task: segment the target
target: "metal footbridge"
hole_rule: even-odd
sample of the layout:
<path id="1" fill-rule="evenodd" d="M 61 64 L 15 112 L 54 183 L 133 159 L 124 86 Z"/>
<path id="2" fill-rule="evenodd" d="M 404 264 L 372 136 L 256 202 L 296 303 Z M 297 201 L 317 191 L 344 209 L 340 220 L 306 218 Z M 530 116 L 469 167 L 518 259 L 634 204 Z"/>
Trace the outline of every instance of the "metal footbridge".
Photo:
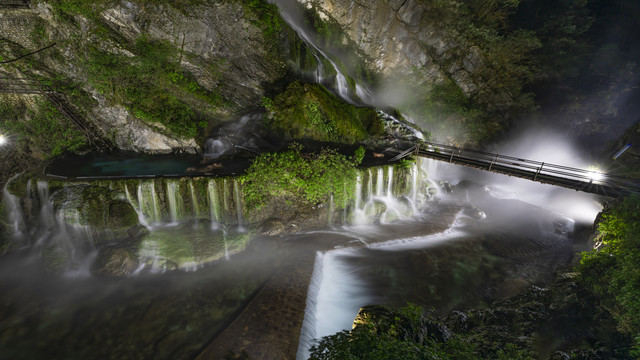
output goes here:
<path id="1" fill-rule="evenodd" d="M 631 194 L 640 194 L 640 180 L 619 176 L 612 175 L 593 170 L 588 170 L 541 162 L 503 155 L 428 142 L 414 145 L 403 151 L 392 148 L 386 149 L 385 152 L 395 151 L 399 153 L 390 161 L 396 161 L 408 156 L 418 156 L 470 167 L 478 169 L 517 177 L 541 183 L 554 185 L 585 192 L 611 197 L 625 196 Z"/>

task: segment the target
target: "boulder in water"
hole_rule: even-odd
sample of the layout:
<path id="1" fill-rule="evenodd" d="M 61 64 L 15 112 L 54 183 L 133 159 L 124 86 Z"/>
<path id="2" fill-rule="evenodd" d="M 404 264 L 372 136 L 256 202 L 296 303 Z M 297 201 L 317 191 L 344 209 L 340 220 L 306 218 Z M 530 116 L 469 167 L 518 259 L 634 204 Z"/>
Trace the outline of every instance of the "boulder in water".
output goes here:
<path id="1" fill-rule="evenodd" d="M 107 248 L 100 251 L 98 256 L 91 269 L 92 273 L 102 276 L 122 278 L 131 275 L 138 267 L 138 258 L 131 252 L 122 248 Z"/>
<path id="2" fill-rule="evenodd" d="M 286 228 L 282 220 L 274 218 L 270 218 L 262 222 L 261 227 L 261 234 L 269 236 L 276 236 L 280 235 L 284 233 Z"/>

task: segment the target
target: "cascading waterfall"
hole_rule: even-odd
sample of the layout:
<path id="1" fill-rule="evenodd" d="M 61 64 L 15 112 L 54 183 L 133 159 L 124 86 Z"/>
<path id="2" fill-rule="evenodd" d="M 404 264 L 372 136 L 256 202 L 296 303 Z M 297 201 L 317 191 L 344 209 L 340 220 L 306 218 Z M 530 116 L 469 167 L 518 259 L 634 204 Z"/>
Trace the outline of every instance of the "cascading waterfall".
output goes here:
<path id="1" fill-rule="evenodd" d="M 318 295 L 322 281 L 322 272 L 324 264 L 323 260 L 324 256 L 324 252 L 317 252 L 314 262 L 314 267 L 307 292 L 307 298 L 303 323 L 301 330 L 296 359 L 308 359 L 309 355 L 309 350 L 314 343 L 314 339 L 316 338 L 316 317 L 317 307 L 316 309 Z"/>
<path id="2" fill-rule="evenodd" d="M 17 197 L 9 192 L 8 187 L 11 182 L 21 174 L 18 174 L 7 181 L 3 190 L 3 198 L 8 206 L 7 212 L 9 224 L 13 225 L 14 238 L 21 238 L 25 230 L 24 217 L 21 206 L 19 205 L 19 201 Z M 31 183 L 29 180 L 28 185 L 28 189 L 27 193 L 30 194 L 31 192 Z"/>
<path id="3" fill-rule="evenodd" d="M 191 197 L 193 214 L 195 218 L 199 218 L 200 216 L 200 209 L 199 204 L 194 187 L 193 182 L 189 182 L 189 186 Z"/>
<path id="4" fill-rule="evenodd" d="M 143 181 L 138 184 L 137 194 L 139 206 L 139 215 L 146 219 L 149 218 L 151 221 L 145 220 L 146 224 L 158 224 L 162 222 L 162 218 L 159 206 L 159 202 L 155 188 L 155 183 L 152 179 L 151 181 Z"/>
<path id="5" fill-rule="evenodd" d="M 227 179 L 223 179 L 223 203 L 224 209 L 225 211 L 229 211 L 230 206 L 229 203 L 228 198 L 229 200 L 229 191 L 227 183 Z"/>
<path id="6" fill-rule="evenodd" d="M 387 197 L 391 198 L 393 195 L 393 168 L 394 167 L 390 166 L 388 168 L 388 180 L 387 193 Z"/>
<path id="7" fill-rule="evenodd" d="M 180 218 L 180 213 L 178 207 L 178 202 L 180 199 L 176 195 L 177 191 L 179 191 L 179 184 L 175 181 L 167 181 L 167 200 L 169 208 L 171 220 L 172 224 L 176 224 Z"/>
<path id="8" fill-rule="evenodd" d="M 376 196 L 381 197 L 383 196 L 383 185 L 384 179 L 383 168 L 379 168 L 377 172 L 376 187 Z"/>
<path id="9" fill-rule="evenodd" d="M 244 223 L 243 214 L 242 204 L 241 199 L 241 195 L 238 182 L 235 178 L 234 181 L 234 194 L 236 209 L 238 227 L 242 229 Z"/>
<path id="10" fill-rule="evenodd" d="M 212 227 L 217 227 L 221 220 L 220 213 L 220 201 L 216 184 L 215 180 L 212 179 L 208 181 L 207 188 L 210 212 L 210 216 Z"/>
<path id="11" fill-rule="evenodd" d="M 335 80 L 334 84 L 335 90 L 343 100 L 351 103 L 355 103 L 353 97 L 350 93 L 346 77 L 340 69 L 338 65 L 331 57 L 331 56 L 312 41 L 311 37 L 288 11 L 284 10 L 288 7 L 276 0 L 276 4 L 278 4 L 281 16 L 288 24 L 299 36 L 301 40 L 305 43 L 312 53 L 318 64 L 318 65 L 314 73 L 315 80 L 317 83 L 321 83 L 325 82 L 323 62 L 320 58 L 320 55 L 329 62 L 335 72 Z M 360 93 L 364 94 L 368 92 L 361 87 Z"/>
<path id="12" fill-rule="evenodd" d="M 334 218 L 335 209 L 334 196 L 332 195 L 331 194 L 330 198 L 327 216 L 328 221 L 327 222 L 329 226 L 333 226 L 334 225 L 334 221 L 333 216 Z"/>
<path id="13" fill-rule="evenodd" d="M 356 180 L 355 193 L 355 209 L 360 209 L 362 206 L 362 177 L 359 173 Z"/>
<path id="14" fill-rule="evenodd" d="M 368 201 L 366 202 L 371 202 L 373 199 L 373 180 L 372 169 L 368 169 L 368 177 L 366 195 L 365 193 L 366 198 Z"/>

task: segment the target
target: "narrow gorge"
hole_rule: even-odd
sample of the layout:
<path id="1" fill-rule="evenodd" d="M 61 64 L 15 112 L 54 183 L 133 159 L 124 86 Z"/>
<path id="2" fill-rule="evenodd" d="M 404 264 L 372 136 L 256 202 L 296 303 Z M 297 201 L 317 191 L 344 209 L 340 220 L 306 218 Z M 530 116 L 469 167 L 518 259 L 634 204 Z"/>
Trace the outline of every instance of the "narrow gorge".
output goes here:
<path id="1" fill-rule="evenodd" d="M 0 1 L 0 301 L 0 359 L 633 359 L 640 355 L 638 281 L 639 186 L 637 153 L 640 67 L 640 6 L 624 0 L 569 0 L 560 2 L 452 0 L 309 0 L 176 0 L 58 0 Z"/>

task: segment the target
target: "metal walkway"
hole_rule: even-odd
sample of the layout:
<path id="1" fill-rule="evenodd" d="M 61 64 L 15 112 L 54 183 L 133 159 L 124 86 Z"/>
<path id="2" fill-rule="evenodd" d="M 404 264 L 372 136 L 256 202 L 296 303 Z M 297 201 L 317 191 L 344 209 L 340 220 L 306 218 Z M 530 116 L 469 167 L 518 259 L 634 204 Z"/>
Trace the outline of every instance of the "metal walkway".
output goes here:
<path id="1" fill-rule="evenodd" d="M 391 161 L 395 161 L 410 155 L 419 156 L 466 166 L 534 181 L 563 187 L 585 192 L 611 197 L 628 195 L 633 193 L 640 194 L 640 180 L 619 176 L 611 175 L 590 170 L 581 169 L 496 154 L 428 142 L 413 146 L 397 154 Z"/>
<path id="2" fill-rule="evenodd" d="M 97 145 L 104 150 L 112 149 L 110 144 L 104 142 L 97 134 L 99 134 L 98 127 L 93 124 L 88 120 L 79 115 L 76 110 L 71 107 L 64 94 L 54 91 L 45 83 L 39 80 L 25 77 L 9 77 L 0 75 L 0 93 L 23 95 L 35 94 L 42 95 L 64 116 L 68 118 L 74 126 L 84 134 L 90 145 Z"/>
<path id="3" fill-rule="evenodd" d="M 30 6 L 30 0 L 0 0 L 0 8 L 29 8 Z"/>

